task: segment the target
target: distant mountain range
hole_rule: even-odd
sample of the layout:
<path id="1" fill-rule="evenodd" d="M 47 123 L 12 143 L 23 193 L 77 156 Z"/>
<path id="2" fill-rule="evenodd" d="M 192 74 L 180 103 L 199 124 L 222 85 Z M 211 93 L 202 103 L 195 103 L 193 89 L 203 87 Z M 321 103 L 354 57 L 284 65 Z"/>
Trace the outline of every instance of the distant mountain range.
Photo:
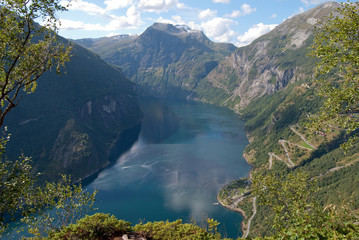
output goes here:
<path id="1" fill-rule="evenodd" d="M 228 107 L 234 110 L 238 111 L 244 108 L 253 100 L 267 94 L 272 94 L 285 87 L 292 82 L 311 78 L 314 60 L 306 55 L 313 38 L 313 32 L 318 21 L 333 12 L 338 4 L 334 2 L 329 2 L 286 20 L 272 31 L 254 41 L 248 46 L 236 48 L 231 44 L 215 43 L 211 41 L 200 31 L 193 31 L 187 26 L 156 23 L 149 27 L 145 32 L 138 36 L 121 35 L 107 38 L 74 40 L 75 42 L 97 53 L 105 61 L 120 68 L 126 77 L 138 84 L 142 95 L 167 96 L 194 99 Z"/>
<path id="2" fill-rule="evenodd" d="M 155 23 L 139 36 L 116 36 L 107 38 L 93 39 L 86 39 L 76 40 L 75 42 L 99 54 L 101 58 L 110 64 L 120 67 L 125 76 L 139 85 L 141 95 L 166 96 L 186 98 L 206 75 L 217 66 L 220 61 L 233 52 L 237 48 L 233 45 L 224 43 L 215 43 L 211 41 L 200 31 L 193 31 L 187 26 L 179 25 L 175 26 L 170 24 Z"/>

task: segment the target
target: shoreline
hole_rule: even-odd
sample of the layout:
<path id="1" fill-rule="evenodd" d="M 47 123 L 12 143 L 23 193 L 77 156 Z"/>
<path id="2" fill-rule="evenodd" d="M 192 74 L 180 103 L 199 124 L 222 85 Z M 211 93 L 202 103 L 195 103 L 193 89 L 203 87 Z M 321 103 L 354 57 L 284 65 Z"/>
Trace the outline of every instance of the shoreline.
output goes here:
<path id="1" fill-rule="evenodd" d="M 244 223 L 244 219 L 247 219 L 247 217 L 244 210 L 240 208 L 236 207 L 233 207 L 225 205 L 219 198 L 219 191 L 217 195 L 217 200 L 220 205 L 225 208 L 238 213 L 242 216 L 241 228 L 242 236 L 243 236 L 245 231 L 244 230 L 245 225 Z M 254 166 L 250 163 L 249 163 L 244 153 L 244 151 L 242 155 L 245 160 L 251 167 L 251 168 L 248 173 L 248 178 L 250 179 L 252 175 L 252 170 L 253 172 Z M 248 141 L 248 145 L 246 147 L 250 144 L 250 136 L 248 132 L 246 132 L 246 136 Z M 228 183 L 221 188 L 222 190 Z M 235 112 L 237 113 L 236 110 Z"/>
<path id="2" fill-rule="evenodd" d="M 126 129 L 122 132 L 119 135 L 112 145 L 111 149 L 110 149 L 108 154 L 107 161 L 103 166 L 92 173 L 73 183 L 77 184 L 81 183 L 84 187 L 90 184 L 97 178 L 100 173 L 106 169 L 111 167 L 116 163 L 117 159 L 117 158 L 112 155 L 117 155 L 119 156 L 128 151 L 137 140 L 141 129 L 141 126 L 142 122 L 140 122 Z M 132 136 L 138 132 L 136 140 L 135 139 L 131 139 L 131 144 L 125 144 L 124 148 L 114 154 L 114 148 L 115 148 L 117 144 L 121 143 L 121 140 L 126 139 L 128 139 L 125 137 L 129 135 Z"/>
<path id="3" fill-rule="evenodd" d="M 234 212 L 240 213 L 243 218 L 247 219 L 247 215 L 246 217 L 244 210 L 240 209 L 241 208 L 236 208 L 225 205 L 222 201 L 220 201 L 218 197 L 217 195 L 217 200 L 220 205 Z"/>
<path id="4" fill-rule="evenodd" d="M 244 227 L 245 227 L 244 220 L 245 219 L 247 219 L 247 217 L 245 213 L 245 211 L 240 208 L 236 208 L 225 205 L 218 197 L 218 194 L 217 196 L 217 200 L 219 204 L 223 207 L 232 211 L 235 212 L 239 213 L 242 217 L 241 228 L 242 236 L 243 236 L 245 232 Z"/>

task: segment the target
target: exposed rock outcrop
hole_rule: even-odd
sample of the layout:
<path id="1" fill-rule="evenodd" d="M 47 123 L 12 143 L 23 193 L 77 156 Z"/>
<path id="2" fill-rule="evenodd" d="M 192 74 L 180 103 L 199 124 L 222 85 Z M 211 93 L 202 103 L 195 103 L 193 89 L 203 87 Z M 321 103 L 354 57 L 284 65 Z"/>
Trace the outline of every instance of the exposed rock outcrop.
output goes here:
<path id="1" fill-rule="evenodd" d="M 281 89 L 286 87 L 290 82 L 309 79 L 312 77 L 314 60 L 307 56 L 308 48 L 312 41 L 315 28 L 319 20 L 328 15 L 340 5 L 334 2 L 329 2 L 288 19 L 267 34 L 259 38 L 249 45 L 238 49 L 223 61 L 201 81 L 195 91 L 198 99 L 217 104 L 226 106 L 238 111 L 247 106 L 252 100 L 267 94 L 272 94 Z"/>

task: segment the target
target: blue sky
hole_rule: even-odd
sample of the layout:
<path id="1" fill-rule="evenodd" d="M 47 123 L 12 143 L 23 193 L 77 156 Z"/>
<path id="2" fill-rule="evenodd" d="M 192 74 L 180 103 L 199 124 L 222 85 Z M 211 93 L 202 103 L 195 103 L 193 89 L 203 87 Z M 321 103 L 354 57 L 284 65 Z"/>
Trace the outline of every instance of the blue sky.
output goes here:
<path id="1" fill-rule="evenodd" d="M 243 46 L 248 44 L 261 35 L 273 29 L 274 27 L 292 16 L 314 7 L 319 4 L 325 2 L 329 2 L 326 0 L 72 0 L 67 12 L 63 12 L 58 14 L 61 24 L 59 34 L 67 38 L 77 39 L 82 38 L 93 38 L 123 34 L 140 34 L 148 27 L 155 22 L 163 22 L 175 24 L 183 24 L 187 25 L 194 30 L 202 30 L 212 41 L 219 42 L 230 42 L 238 46 Z M 60 2 L 64 5 L 69 3 L 65 0 Z"/>

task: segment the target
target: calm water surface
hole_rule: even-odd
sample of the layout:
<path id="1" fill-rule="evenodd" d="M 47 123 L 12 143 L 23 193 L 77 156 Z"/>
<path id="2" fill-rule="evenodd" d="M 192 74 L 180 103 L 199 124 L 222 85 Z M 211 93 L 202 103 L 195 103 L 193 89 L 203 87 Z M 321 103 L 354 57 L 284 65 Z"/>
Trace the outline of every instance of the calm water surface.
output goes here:
<path id="1" fill-rule="evenodd" d="M 241 235 L 240 230 L 241 216 L 237 213 L 232 212 L 219 205 L 215 205 L 217 193 L 223 185 L 236 178 L 248 176 L 250 168 L 242 156 L 243 151 L 248 142 L 244 130 L 244 123 L 230 110 L 206 104 L 182 101 L 146 99 L 141 99 L 143 111 L 145 115 L 139 139 L 128 152 L 122 155 L 112 167 L 101 172 L 98 176 L 87 188 L 99 190 L 96 200 L 98 211 L 113 214 L 117 217 L 131 222 L 135 224 L 140 222 L 183 219 L 184 222 L 196 221 L 199 225 L 207 217 L 213 218 L 221 222 L 220 229 L 223 235 L 234 238 Z"/>

